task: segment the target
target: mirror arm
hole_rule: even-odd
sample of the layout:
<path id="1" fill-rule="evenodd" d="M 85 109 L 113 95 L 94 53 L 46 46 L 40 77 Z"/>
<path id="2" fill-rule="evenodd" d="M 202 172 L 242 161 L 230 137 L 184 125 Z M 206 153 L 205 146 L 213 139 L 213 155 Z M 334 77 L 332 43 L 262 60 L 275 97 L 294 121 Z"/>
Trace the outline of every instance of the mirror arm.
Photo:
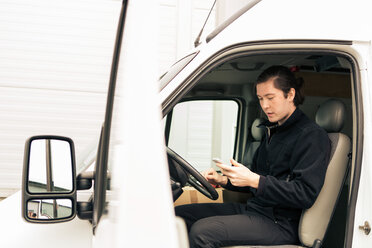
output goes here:
<path id="1" fill-rule="evenodd" d="M 92 182 L 94 179 L 95 175 L 94 171 L 85 171 L 81 173 L 77 176 L 76 182 L 77 184 L 77 190 L 86 190 L 91 188 L 92 186 Z"/>
<path id="2" fill-rule="evenodd" d="M 79 174 L 76 179 L 77 190 L 86 190 L 91 188 L 92 186 L 92 180 L 93 182 L 95 176 L 95 172 L 93 171 L 84 171 Z M 93 201 L 91 200 L 87 202 L 77 202 L 77 215 L 80 219 L 92 221 L 93 217 Z"/>
<path id="3" fill-rule="evenodd" d="M 87 202 L 77 202 L 77 214 L 80 219 L 87 220 L 92 220 L 93 216 L 93 202 L 91 201 Z"/>
<path id="4" fill-rule="evenodd" d="M 95 178 L 95 172 L 93 171 L 83 171 L 85 172 L 81 172 L 77 177 L 76 182 L 77 186 L 77 190 L 86 190 L 91 188 L 92 187 L 92 183 Z M 107 172 L 107 189 L 110 189 L 111 176 L 109 172 Z"/>
<path id="5" fill-rule="evenodd" d="M 77 190 L 84 190 L 89 189 L 92 187 L 92 183 L 95 178 L 95 172 L 93 171 L 84 171 L 79 174 L 76 179 Z M 92 221 L 93 217 L 93 200 L 91 200 L 87 202 L 77 202 L 77 215 L 80 219 Z M 110 185 L 109 187 L 111 176 L 109 172 L 107 173 L 108 185 L 107 187 L 110 188 Z"/>

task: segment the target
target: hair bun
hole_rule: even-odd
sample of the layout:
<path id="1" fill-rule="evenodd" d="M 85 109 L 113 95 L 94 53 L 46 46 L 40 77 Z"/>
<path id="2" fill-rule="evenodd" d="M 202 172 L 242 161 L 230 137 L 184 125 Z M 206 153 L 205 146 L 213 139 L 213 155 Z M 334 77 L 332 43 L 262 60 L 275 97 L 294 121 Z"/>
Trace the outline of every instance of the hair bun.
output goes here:
<path id="1" fill-rule="evenodd" d="M 296 80 L 295 84 L 297 88 L 297 89 L 301 89 L 302 88 L 304 83 L 304 79 L 301 77 L 297 78 L 296 79 Z"/>

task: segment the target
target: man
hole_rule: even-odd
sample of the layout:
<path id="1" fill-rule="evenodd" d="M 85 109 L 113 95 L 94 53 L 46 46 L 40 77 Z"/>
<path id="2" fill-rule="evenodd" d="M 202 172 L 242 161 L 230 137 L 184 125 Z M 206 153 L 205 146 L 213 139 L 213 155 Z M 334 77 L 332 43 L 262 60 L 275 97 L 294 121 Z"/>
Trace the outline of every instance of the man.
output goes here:
<path id="1" fill-rule="evenodd" d="M 303 80 L 298 80 L 288 68 L 281 66 L 274 66 L 265 70 L 258 78 L 255 87 L 261 107 L 269 120 L 261 127 L 266 129 L 266 134 L 254 157 L 251 170 L 231 158 L 232 166 L 217 163 L 223 175 L 219 174 L 212 168 L 203 173 L 205 177 L 211 184 L 217 184 L 231 190 L 251 192 L 255 195 L 244 204 L 234 203 L 210 204 L 193 204 L 176 207 L 176 214 L 185 219 L 189 232 L 190 247 L 219 247 L 233 245 L 265 245 L 298 244 L 298 224 L 302 210 L 311 207 L 315 201 L 323 185 L 330 152 L 330 142 L 325 131 L 305 116 L 305 114 L 297 107 L 305 100 L 301 90 L 303 84 Z"/>

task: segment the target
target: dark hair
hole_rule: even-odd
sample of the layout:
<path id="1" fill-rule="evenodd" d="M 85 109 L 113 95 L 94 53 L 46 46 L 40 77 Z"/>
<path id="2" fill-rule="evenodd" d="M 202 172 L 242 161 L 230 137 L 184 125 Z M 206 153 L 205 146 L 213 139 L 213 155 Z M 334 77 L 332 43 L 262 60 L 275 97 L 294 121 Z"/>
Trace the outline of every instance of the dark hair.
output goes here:
<path id="1" fill-rule="evenodd" d="M 255 84 L 254 85 L 254 89 L 259 84 L 267 81 L 273 78 L 275 88 L 279 89 L 283 91 L 285 97 L 287 97 L 288 93 L 292 87 L 295 89 L 294 105 L 297 106 L 303 103 L 304 99 L 305 99 L 302 88 L 304 82 L 302 78 L 296 78 L 294 74 L 291 70 L 284 66 L 271 66 L 265 70 L 259 75 Z"/>

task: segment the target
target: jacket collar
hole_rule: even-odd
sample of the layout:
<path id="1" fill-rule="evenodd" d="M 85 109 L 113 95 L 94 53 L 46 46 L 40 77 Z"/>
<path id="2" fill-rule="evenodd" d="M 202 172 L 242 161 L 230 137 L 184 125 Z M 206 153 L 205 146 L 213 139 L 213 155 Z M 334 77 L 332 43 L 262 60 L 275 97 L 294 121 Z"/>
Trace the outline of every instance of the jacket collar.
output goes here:
<path id="1" fill-rule="evenodd" d="M 279 126 L 277 122 L 273 123 L 267 120 L 263 122 L 260 126 L 263 126 L 270 129 L 275 128 L 277 128 L 277 130 L 283 130 L 291 126 L 298 121 L 299 121 L 304 114 L 301 110 L 297 107 L 293 113 L 291 115 L 283 124 Z"/>

